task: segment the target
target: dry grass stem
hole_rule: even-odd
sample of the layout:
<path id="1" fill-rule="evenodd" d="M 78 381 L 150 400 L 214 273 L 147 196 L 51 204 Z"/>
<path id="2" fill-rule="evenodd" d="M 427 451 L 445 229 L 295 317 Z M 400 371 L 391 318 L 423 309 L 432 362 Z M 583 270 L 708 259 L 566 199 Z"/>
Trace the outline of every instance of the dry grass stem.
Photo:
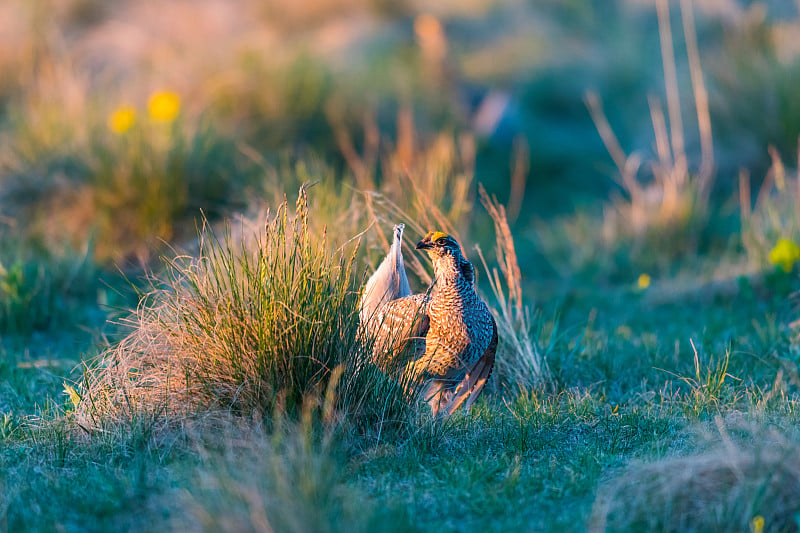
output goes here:
<path id="1" fill-rule="evenodd" d="M 698 173 L 699 179 L 703 182 L 709 182 L 713 179 L 714 169 L 714 160 L 713 137 L 708 102 L 708 96 L 702 71 L 697 40 L 697 32 L 695 26 L 693 4 L 693 0 L 681 0 L 681 11 L 691 79 L 694 94 L 700 139 L 702 160 Z"/>
<path id="2" fill-rule="evenodd" d="M 658 0 L 656 1 L 663 70 L 664 74 L 669 118 L 670 123 L 671 145 L 677 179 L 682 180 L 686 175 L 687 167 L 684 143 L 682 115 L 676 69 L 669 10 L 669 0 Z"/>
<path id="3" fill-rule="evenodd" d="M 479 247 L 478 252 L 485 270 L 497 305 L 489 305 L 498 326 L 499 342 L 496 363 L 496 374 L 501 383 L 509 387 L 516 387 L 528 390 L 540 387 L 550 382 L 549 369 L 545 360 L 531 335 L 531 321 L 530 310 L 523 302 L 520 271 L 513 239 L 507 220 L 504 207 L 494 198 L 490 197 L 483 187 L 479 186 L 481 201 L 489 213 L 495 225 L 497 260 L 501 270 L 490 269 Z"/>

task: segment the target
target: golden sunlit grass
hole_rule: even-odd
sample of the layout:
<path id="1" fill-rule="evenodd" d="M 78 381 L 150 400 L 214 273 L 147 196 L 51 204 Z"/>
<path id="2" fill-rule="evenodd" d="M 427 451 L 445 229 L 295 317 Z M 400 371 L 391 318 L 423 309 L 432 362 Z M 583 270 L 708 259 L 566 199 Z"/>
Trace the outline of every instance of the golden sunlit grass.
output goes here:
<path id="1" fill-rule="evenodd" d="M 382 150 L 380 133 L 372 119 L 365 120 L 364 143 L 360 154 L 356 149 L 356 143 L 346 129 L 333 124 L 337 143 L 352 173 L 363 202 L 359 204 L 361 221 L 377 226 L 378 232 L 366 234 L 367 250 L 380 249 L 378 255 L 383 256 L 389 248 L 389 240 L 386 236 L 395 223 L 402 222 L 408 227 L 407 235 L 423 236 L 432 229 L 444 230 L 464 243 L 460 235 L 467 230 L 474 216 L 475 198 L 475 138 L 466 134 L 456 136 L 448 132 L 441 133 L 432 138 L 426 146 L 421 144 L 411 111 L 406 109 L 398 112 L 398 136 L 391 151 Z M 407 267 L 425 286 L 432 282 L 430 268 L 414 250 L 410 239 L 404 242 Z"/>
<path id="2" fill-rule="evenodd" d="M 481 202 L 488 212 L 494 223 L 497 261 L 500 271 L 495 268 L 490 269 L 479 248 L 478 250 L 495 300 L 489 306 L 496 320 L 500 342 L 497 353 L 496 375 L 502 385 L 509 389 L 532 390 L 540 390 L 551 384 L 551 377 L 546 358 L 534 337 L 531 309 L 526 303 L 523 297 L 521 272 L 511 231 L 509 227 L 505 209 L 495 198 L 489 196 L 481 185 L 479 189 Z"/>

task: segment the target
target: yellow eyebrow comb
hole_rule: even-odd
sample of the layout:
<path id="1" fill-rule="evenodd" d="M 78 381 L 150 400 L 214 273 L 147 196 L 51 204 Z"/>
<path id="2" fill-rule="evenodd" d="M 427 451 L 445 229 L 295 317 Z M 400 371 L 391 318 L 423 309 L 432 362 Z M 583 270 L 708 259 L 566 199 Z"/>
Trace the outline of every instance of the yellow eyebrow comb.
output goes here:
<path id="1" fill-rule="evenodd" d="M 440 231 L 429 231 L 425 237 L 427 239 L 433 242 L 441 238 L 449 236 L 445 233 Z"/>

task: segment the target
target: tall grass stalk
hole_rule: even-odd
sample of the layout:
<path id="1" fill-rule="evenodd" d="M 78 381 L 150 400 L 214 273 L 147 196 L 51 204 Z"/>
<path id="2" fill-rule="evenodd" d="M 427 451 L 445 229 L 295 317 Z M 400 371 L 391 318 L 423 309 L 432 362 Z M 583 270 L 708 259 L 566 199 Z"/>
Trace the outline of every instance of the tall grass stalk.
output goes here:
<path id="1" fill-rule="evenodd" d="M 504 207 L 480 185 L 479 190 L 481 201 L 493 220 L 495 229 L 497 259 L 500 269 L 494 268 L 490 269 L 479 247 L 477 249 L 487 275 L 492 292 L 495 298 L 495 305 L 489 305 L 497 324 L 500 341 L 496 362 L 496 373 L 500 381 L 507 386 L 515 386 L 527 390 L 539 387 L 550 382 L 550 373 L 547 363 L 531 335 L 531 319 L 529 307 L 524 304 L 521 282 L 521 272 L 518 264 L 514 242 L 508 223 Z"/>

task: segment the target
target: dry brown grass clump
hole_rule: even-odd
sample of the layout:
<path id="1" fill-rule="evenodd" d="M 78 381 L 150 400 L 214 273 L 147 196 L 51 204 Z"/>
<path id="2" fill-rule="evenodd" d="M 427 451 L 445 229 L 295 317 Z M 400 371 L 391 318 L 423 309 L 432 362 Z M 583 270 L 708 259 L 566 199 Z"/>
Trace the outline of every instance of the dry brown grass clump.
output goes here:
<path id="1" fill-rule="evenodd" d="M 637 465 L 627 470 L 624 474 L 601 489 L 593 510 L 590 527 L 592 531 L 797 531 L 797 514 L 800 510 L 800 448 L 796 441 L 761 430 L 750 434 L 750 445 L 736 445 L 725 435 L 725 446 L 697 456 L 666 459 L 652 464 Z"/>

